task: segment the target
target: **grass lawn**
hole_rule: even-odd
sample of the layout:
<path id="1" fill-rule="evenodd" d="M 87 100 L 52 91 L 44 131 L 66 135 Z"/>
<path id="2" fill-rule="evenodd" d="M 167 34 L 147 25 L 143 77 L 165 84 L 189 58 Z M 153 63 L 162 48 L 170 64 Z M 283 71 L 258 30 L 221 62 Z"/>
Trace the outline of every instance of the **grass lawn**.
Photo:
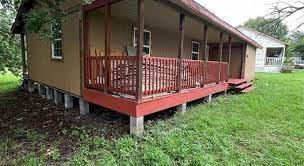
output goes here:
<path id="1" fill-rule="evenodd" d="M 20 79 L 21 78 L 17 77 L 11 73 L 6 73 L 8 74 L 0 74 L 0 95 L 17 89 L 20 87 L 18 87 L 20 84 Z"/>
<path id="2" fill-rule="evenodd" d="M 288 74 L 270 74 L 258 73 L 256 79 L 255 84 L 257 88 L 254 92 L 244 95 L 230 95 L 227 97 L 218 97 L 215 101 L 210 104 L 201 104 L 193 106 L 184 114 L 178 113 L 170 118 L 165 120 L 154 121 L 146 125 L 145 134 L 143 138 L 135 138 L 127 135 L 115 140 L 108 140 L 101 136 L 92 136 L 84 130 L 76 133 L 72 131 L 79 143 L 74 151 L 66 159 L 60 159 L 60 152 L 54 152 L 55 157 L 51 161 L 54 163 L 73 165 L 303 165 L 304 161 L 304 71 L 297 71 L 296 73 Z M 50 161 L 44 154 L 33 151 L 28 152 L 21 156 L 17 156 L 19 162 L 26 165 L 31 164 L 35 165 Z M 15 88 L 18 82 L 13 76 L 0 76 L 0 91 L 3 93 Z M 1 148 L 14 148 L 9 146 L 9 141 L 6 145 L 0 144 Z M 41 151 L 45 151 L 42 147 Z"/>

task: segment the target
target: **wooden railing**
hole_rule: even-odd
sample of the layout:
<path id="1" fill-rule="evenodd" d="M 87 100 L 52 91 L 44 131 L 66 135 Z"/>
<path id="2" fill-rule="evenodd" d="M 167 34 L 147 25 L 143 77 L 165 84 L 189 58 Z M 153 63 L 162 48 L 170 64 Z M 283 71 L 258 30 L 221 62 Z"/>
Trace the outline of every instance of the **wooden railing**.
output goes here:
<path id="1" fill-rule="evenodd" d="M 177 89 L 178 69 L 179 60 L 177 59 L 171 58 L 149 57 L 144 57 L 143 62 L 143 91 L 144 95 L 158 94 L 159 93 L 174 91 Z"/>
<path id="2" fill-rule="evenodd" d="M 179 59 L 173 58 L 149 57 L 143 57 L 143 66 L 142 89 L 143 95 L 150 95 L 177 91 L 179 74 Z M 181 83 L 181 88 L 185 89 L 201 87 L 205 84 L 217 83 L 220 81 L 228 81 L 228 63 L 221 63 L 221 72 L 219 72 L 219 62 L 209 61 L 205 63 L 204 61 L 182 60 Z M 108 93 L 119 93 L 134 96 L 136 93 L 136 65 L 137 57 L 133 56 L 110 56 L 108 65 L 109 65 Z M 105 91 L 106 87 L 106 61 L 104 56 L 92 56 L 86 58 L 86 83 L 87 87 Z M 219 74 L 221 75 L 220 80 L 219 79 Z"/>
<path id="3" fill-rule="evenodd" d="M 136 89 L 135 90 L 136 84 L 136 63 L 137 57 L 133 56 L 109 56 L 111 68 L 110 66 L 109 86 L 109 90 L 112 92 L 121 93 L 131 95 L 135 95 Z"/>
<path id="4" fill-rule="evenodd" d="M 182 72 L 181 85 L 182 89 L 185 89 L 197 87 L 201 87 L 204 83 L 204 63 L 203 61 L 187 60 L 182 60 Z"/>
<path id="5" fill-rule="evenodd" d="M 265 61 L 265 65 L 268 66 L 282 66 L 283 64 L 283 58 L 281 57 L 266 57 Z"/>
<path id="6" fill-rule="evenodd" d="M 105 87 L 105 57 L 103 56 L 91 56 L 86 58 L 86 85 L 89 87 L 99 89 L 104 89 Z"/>

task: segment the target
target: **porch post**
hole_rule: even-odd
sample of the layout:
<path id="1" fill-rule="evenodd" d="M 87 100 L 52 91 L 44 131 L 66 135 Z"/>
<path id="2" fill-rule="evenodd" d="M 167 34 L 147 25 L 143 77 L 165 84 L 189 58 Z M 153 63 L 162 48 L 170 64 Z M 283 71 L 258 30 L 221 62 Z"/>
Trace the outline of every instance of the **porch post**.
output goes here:
<path id="1" fill-rule="evenodd" d="M 83 12 L 83 61 L 84 79 L 84 86 L 86 89 L 89 85 L 89 71 L 90 73 L 89 66 L 89 58 L 90 54 L 89 41 L 89 25 L 88 16 L 88 12 Z"/>
<path id="2" fill-rule="evenodd" d="M 207 38 L 208 38 L 207 34 L 208 30 L 208 26 L 206 25 L 204 25 L 203 41 L 203 53 L 204 57 L 203 55 L 204 59 L 203 58 L 204 62 L 204 66 L 203 64 L 204 69 L 203 72 L 204 70 L 203 75 L 203 85 L 205 85 L 207 81 L 207 69 L 208 71 L 207 65 L 207 61 L 208 51 L 207 46 L 208 48 L 208 43 Z"/>
<path id="3" fill-rule="evenodd" d="M 184 29 L 185 15 L 184 13 L 180 13 L 179 25 L 179 29 L 178 36 L 179 34 L 178 45 L 178 54 L 179 64 L 178 75 L 177 86 L 177 90 L 179 93 L 182 89 L 181 83 L 182 81 L 182 55 L 184 51 Z"/>
<path id="4" fill-rule="evenodd" d="M 228 49 L 228 73 L 227 74 L 229 80 L 230 72 L 231 59 L 232 45 L 232 41 L 230 40 L 232 40 L 231 36 L 229 36 L 228 43 L 229 44 Z"/>
<path id="5" fill-rule="evenodd" d="M 218 83 L 220 83 L 221 79 L 221 74 L 222 62 L 223 48 L 223 32 L 220 32 L 220 36 L 219 51 L 219 72 L 218 79 Z"/>
<path id="6" fill-rule="evenodd" d="M 105 29 L 105 62 L 106 60 L 105 69 L 105 93 L 109 93 L 110 81 L 110 76 L 111 68 L 110 70 L 111 64 L 110 60 L 111 46 L 111 11 L 111 5 L 107 4 L 106 3 L 105 10 L 106 8 L 105 15 L 105 25 L 104 23 Z"/>
<path id="7" fill-rule="evenodd" d="M 244 72 L 245 74 L 245 63 L 246 49 L 246 44 L 243 44 L 242 49 L 243 53 L 242 51 L 241 64 L 241 78 L 242 80 L 245 76 Z"/>
<path id="8" fill-rule="evenodd" d="M 136 71 L 136 94 L 135 98 L 137 101 L 142 99 L 142 80 L 143 70 L 142 72 L 143 64 L 143 44 L 144 26 L 144 0 L 137 0 L 137 42 L 137 52 Z"/>
<path id="9" fill-rule="evenodd" d="M 25 37 L 24 33 L 21 33 L 21 46 L 22 60 L 22 72 L 24 81 L 26 81 L 24 80 L 29 78 L 25 78 L 25 76 L 27 69 L 26 63 L 25 52 L 25 39 L 24 39 Z"/>

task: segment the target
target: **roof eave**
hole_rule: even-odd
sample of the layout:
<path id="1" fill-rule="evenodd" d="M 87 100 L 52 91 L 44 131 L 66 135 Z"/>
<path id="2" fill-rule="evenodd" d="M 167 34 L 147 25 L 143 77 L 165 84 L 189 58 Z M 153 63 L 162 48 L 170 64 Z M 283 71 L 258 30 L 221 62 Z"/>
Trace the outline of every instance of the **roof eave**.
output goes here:
<path id="1" fill-rule="evenodd" d="M 232 34 L 232 35 L 257 48 L 261 48 L 263 47 L 250 38 L 245 35 L 237 29 L 221 19 L 215 15 L 207 9 L 198 3 L 193 0 L 168 0 L 171 2 L 179 6 L 188 12 L 189 12 L 212 24 L 222 30 Z"/>

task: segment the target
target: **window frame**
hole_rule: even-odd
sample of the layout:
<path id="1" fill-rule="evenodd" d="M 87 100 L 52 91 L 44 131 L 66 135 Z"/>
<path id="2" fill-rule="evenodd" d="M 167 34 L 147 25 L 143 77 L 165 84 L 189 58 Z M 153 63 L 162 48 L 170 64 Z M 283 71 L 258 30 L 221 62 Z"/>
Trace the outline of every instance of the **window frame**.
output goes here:
<path id="1" fill-rule="evenodd" d="M 151 45 L 144 45 L 143 43 L 143 48 L 148 48 L 149 49 L 149 53 L 147 53 L 147 55 L 151 55 L 151 48 L 152 42 L 151 44 L 152 40 L 152 36 L 151 38 L 152 34 L 151 31 L 147 30 L 144 30 L 144 34 L 145 32 L 148 33 L 149 33 L 149 44 Z M 137 29 L 138 28 L 134 27 L 133 32 L 133 46 L 136 47 L 137 47 L 136 38 L 136 33 Z"/>
<path id="2" fill-rule="evenodd" d="M 197 60 L 201 59 L 200 58 L 200 42 L 196 41 L 192 41 L 191 44 L 191 60 L 193 60 L 193 54 L 197 54 Z M 198 44 L 198 52 L 196 52 L 193 50 L 194 46 L 194 44 Z"/>
<path id="3" fill-rule="evenodd" d="M 61 28 L 59 32 L 60 32 L 60 38 L 53 38 L 53 37 L 57 35 L 57 34 L 54 33 L 53 30 L 54 25 L 51 26 L 51 37 L 52 35 L 51 46 L 51 58 L 55 60 L 62 60 L 63 58 L 63 50 L 62 35 L 62 22 L 60 22 L 60 28 Z M 61 48 L 59 49 L 60 48 L 55 48 L 55 42 L 60 42 L 61 44 Z M 61 52 L 61 56 L 59 56 L 55 55 L 55 51 L 58 50 L 62 51 Z"/>

